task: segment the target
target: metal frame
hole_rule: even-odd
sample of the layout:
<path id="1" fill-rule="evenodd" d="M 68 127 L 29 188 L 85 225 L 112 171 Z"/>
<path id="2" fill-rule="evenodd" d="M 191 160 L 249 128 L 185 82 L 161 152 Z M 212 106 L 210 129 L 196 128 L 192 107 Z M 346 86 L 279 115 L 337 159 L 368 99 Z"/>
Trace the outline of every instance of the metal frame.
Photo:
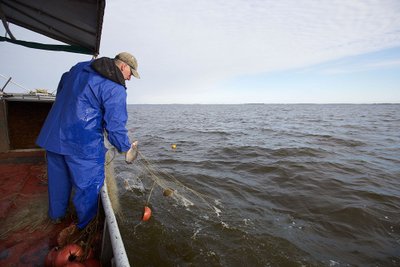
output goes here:
<path id="1" fill-rule="evenodd" d="M 105 215 L 105 221 L 104 225 L 102 246 L 101 259 L 102 265 L 111 263 L 111 266 L 122 267 L 128 267 L 130 266 L 129 262 L 123 242 L 115 215 L 109 197 L 106 182 L 101 191 L 101 197 L 104 211 Z"/>

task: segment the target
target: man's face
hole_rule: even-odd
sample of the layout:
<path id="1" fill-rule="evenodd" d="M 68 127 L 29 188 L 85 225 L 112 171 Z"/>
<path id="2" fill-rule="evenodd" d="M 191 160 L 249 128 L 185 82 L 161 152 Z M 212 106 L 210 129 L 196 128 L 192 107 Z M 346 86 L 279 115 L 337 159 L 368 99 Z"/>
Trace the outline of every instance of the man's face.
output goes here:
<path id="1" fill-rule="evenodd" d="M 132 73 L 129 65 L 125 63 L 123 63 L 121 67 L 121 71 L 125 80 L 129 80 L 131 79 Z"/>

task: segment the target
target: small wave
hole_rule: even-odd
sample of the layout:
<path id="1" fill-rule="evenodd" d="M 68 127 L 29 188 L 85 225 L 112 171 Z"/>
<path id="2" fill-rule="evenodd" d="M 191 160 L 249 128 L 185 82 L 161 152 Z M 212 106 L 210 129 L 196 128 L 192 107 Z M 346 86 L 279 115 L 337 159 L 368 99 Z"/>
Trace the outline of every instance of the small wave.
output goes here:
<path id="1" fill-rule="evenodd" d="M 329 135 L 310 135 L 313 137 L 317 139 L 317 141 L 321 143 L 322 144 L 334 145 L 338 145 L 348 147 L 354 147 L 365 146 L 366 144 L 360 140 L 352 139 L 341 138 Z"/>
<path id="2" fill-rule="evenodd" d="M 216 130 L 199 130 L 197 131 L 196 132 L 196 133 L 203 134 L 215 135 L 222 136 L 229 136 L 232 134 L 226 131 Z"/>
<path id="3" fill-rule="evenodd" d="M 320 157 L 324 156 L 328 153 L 327 152 L 321 149 L 316 149 L 308 147 L 300 147 L 296 148 L 283 148 L 277 149 L 272 151 L 271 155 L 277 157 Z"/>
<path id="4" fill-rule="evenodd" d="M 209 151 L 209 156 L 213 158 L 229 158 L 236 159 L 238 158 L 242 160 L 251 159 L 259 157 L 265 157 L 269 158 L 273 157 L 275 158 L 290 157 L 322 157 L 327 156 L 330 152 L 327 151 L 320 148 L 302 147 L 298 147 L 280 148 L 276 149 L 266 148 L 255 146 L 239 146 L 233 147 L 226 147 Z"/>
<path id="5" fill-rule="evenodd" d="M 253 163 L 251 164 L 243 163 L 241 164 L 237 164 L 233 169 L 236 171 L 246 171 L 253 174 L 275 174 L 282 173 L 282 168 L 274 164 L 267 165 L 263 164 L 257 164 Z"/>
<path id="6" fill-rule="evenodd" d="M 145 188 L 141 179 L 133 173 L 128 171 L 121 171 L 123 172 L 119 172 L 116 176 L 116 179 L 118 179 L 118 184 L 122 184 L 122 187 L 126 189 L 124 190 L 131 191 L 137 190 L 143 193 L 145 192 Z"/>
<path id="7" fill-rule="evenodd" d="M 265 156 L 269 155 L 272 149 L 255 146 L 226 146 L 228 147 L 215 148 L 208 150 L 207 154 L 209 158 L 225 159 L 229 158 L 230 159 L 248 159 Z"/>
<path id="8" fill-rule="evenodd" d="M 214 205 L 213 208 L 218 218 L 219 216 L 220 218 L 220 215 L 222 211 L 216 207 Z"/>
<path id="9" fill-rule="evenodd" d="M 221 221 L 221 224 L 223 228 L 230 229 L 230 226 L 225 222 Z"/>

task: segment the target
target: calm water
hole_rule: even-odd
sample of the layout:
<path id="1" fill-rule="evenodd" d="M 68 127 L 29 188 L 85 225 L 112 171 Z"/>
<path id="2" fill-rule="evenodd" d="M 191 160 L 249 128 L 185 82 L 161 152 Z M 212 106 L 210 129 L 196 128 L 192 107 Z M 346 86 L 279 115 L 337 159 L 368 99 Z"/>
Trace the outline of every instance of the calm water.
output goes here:
<path id="1" fill-rule="evenodd" d="M 142 156 L 132 165 L 126 165 L 119 156 L 114 160 L 123 214 L 119 222 L 132 266 L 400 266 L 400 105 L 132 105 L 128 107 L 130 137 L 139 140 Z M 142 211 L 147 199 L 154 213 L 150 220 L 139 224 Z M 161 182 L 177 191 L 172 197 L 164 197 Z M 176 150 L 171 148 L 171 144 L 177 144 Z M 152 179 L 158 181 L 153 187 Z"/>

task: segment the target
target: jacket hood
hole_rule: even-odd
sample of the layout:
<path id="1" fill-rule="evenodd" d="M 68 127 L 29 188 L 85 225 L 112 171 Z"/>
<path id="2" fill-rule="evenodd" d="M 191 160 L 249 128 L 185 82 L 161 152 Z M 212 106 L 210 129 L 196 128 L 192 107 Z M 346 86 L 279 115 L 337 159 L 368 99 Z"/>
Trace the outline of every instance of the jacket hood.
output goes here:
<path id="1" fill-rule="evenodd" d="M 103 57 L 93 61 L 91 64 L 92 68 L 101 75 L 106 78 L 124 86 L 126 89 L 125 80 L 121 72 L 114 62 L 112 58 Z"/>

